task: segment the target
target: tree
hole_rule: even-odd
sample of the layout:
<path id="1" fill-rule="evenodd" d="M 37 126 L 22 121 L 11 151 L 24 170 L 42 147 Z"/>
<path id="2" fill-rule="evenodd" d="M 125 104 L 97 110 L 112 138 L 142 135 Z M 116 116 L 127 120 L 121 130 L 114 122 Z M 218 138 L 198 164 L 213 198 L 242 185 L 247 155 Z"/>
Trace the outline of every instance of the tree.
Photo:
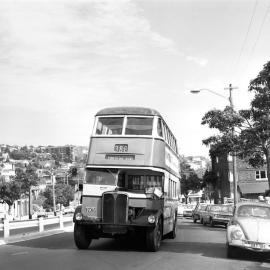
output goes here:
<path id="1" fill-rule="evenodd" d="M 20 199 L 20 184 L 14 181 L 9 181 L 11 182 L 3 183 L 5 182 L 0 182 L 0 202 L 3 203 L 7 203 L 9 207 L 9 214 L 11 214 L 11 209 L 13 204 L 16 200 Z"/>
<path id="2" fill-rule="evenodd" d="M 36 169 L 32 165 L 28 165 L 25 171 L 21 169 L 20 168 L 16 170 L 16 175 L 14 179 L 14 181 L 18 182 L 20 185 L 21 190 L 21 194 L 29 194 L 31 187 L 39 185 L 38 184 L 38 177 L 36 173 Z"/>
<path id="3" fill-rule="evenodd" d="M 215 172 L 206 170 L 203 176 L 202 187 L 202 188 L 206 188 L 205 191 L 205 196 L 207 194 L 206 189 L 209 193 L 207 195 L 209 196 L 210 202 L 212 198 L 213 199 L 215 200 L 213 201 L 217 201 L 216 191 L 217 189 L 217 182 L 218 178 L 217 177 L 214 173 Z M 212 197 L 212 194 L 214 194 L 214 197 Z"/>
<path id="4" fill-rule="evenodd" d="M 251 103 L 251 108 L 248 110 L 242 111 L 241 114 L 249 124 L 248 128 L 243 132 L 241 140 L 242 144 L 245 148 L 239 153 L 244 157 L 249 157 L 250 164 L 257 167 L 261 165 L 266 162 L 267 166 L 267 174 L 269 187 L 270 189 L 270 61 L 264 65 L 263 70 L 259 72 L 258 76 L 250 82 L 249 91 L 254 93 L 254 97 Z"/>
<path id="5" fill-rule="evenodd" d="M 58 184 L 60 185 L 56 185 L 55 189 L 56 195 L 56 203 L 64 206 L 68 206 L 71 200 L 72 201 L 74 198 L 74 190 L 71 186 L 64 184 Z"/>
<path id="6" fill-rule="evenodd" d="M 25 171 L 21 169 L 17 169 L 15 177 L 9 182 L 7 182 L 1 181 L 0 186 L 0 195 L 1 201 L 7 203 L 9 206 L 9 214 L 11 214 L 11 208 L 13 204 L 16 200 L 20 199 L 22 195 L 28 195 L 30 198 L 31 187 L 37 185 L 37 175 L 35 174 L 35 170 L 31 165 L 27 167 Z M 30 214 L 30 210 L 29 213 L 29 217 L 31 218 Z"/>
<path id="7" fill-rule="evenodd" d="M 194 191 L 196 192 L 200 190 L 201 188 L 201 179 L 197 176 L 198 175 L 194 172 L 189 175 L 184 175 L 181 179 L 181 192 L 185 197 L 187 202 L 187 198 L 188 196 L 190 191 Z"/>
<path id="8" fill-rule="evenodd" d="M 14 179 L 14 181 L 18 183 L 20 187 L 20 197 L 23 195 L 25 195 L 29 197 L 29 219 L 33 218 L 32 217 L 31 208 L 31 188 L 38 185 L 38 177 L 36 173 L 36 168 L 31 165 L 28 165 L 25 171 L 21 169 L 17 169 L 16 171 L 16 175 Z"/>
<path id="9" fill-rule="evenodd" d="M 10 155 L 9 153 L 11 159 L 20 160 L 28 159 L 28 154 L 26 152 L 22 151 L 15 150 L 11 152 L 10 151 Z"/>
<path id="10" fill-rule="evenodd" d="M 55 184 L 55 194 L 56 204 L 60 204 L 64 206 L 68 206 L 71 200 L 72 201 L 74 198 L 74 189 L 70 186 L 62 182 Z M 43 204 L 43 207 L 47 209 L 53 207 L 53 191 L 52 187 L 47 187 L 43 193 L 42 195 L 46 198 L 46 199 Z"/>
<path id="11" fill-rule="evenodd" d="M 180 162 L 181 176 L 181 195 L 182 193 L 185 197 L 187 202 L 188 195 L 190 191 L 199 191 L 201 188 L 201 180 L 187 162 L 183 156 L 181 163 Z"/>
<path id="12" fill-rule="evenodd" d="M 203 140 L 203 143 L 211 146 L 210 154 L 227 153 L 236 153 L 237 156 L 248 161 L 249 164 L 256 168 L 266 164 L 267 166 L 267 174 L 269 187 L 270 189 L 270 61 L 264 65 L 263 69 L 255 79 L 250 82 L 249 89 L 254 95 L 248 110 L 241 110 L 237 112 L 230 107 L 226 107 L 224 111 L 218 110 L 212 110 L 206 113 L 202 119 L 202 123 L 203 125 L 207 124 L 210 128 L 214 128 L 218 130 L 219 134 Z M 234 128 L 234 134 L 232 131 Z"/>

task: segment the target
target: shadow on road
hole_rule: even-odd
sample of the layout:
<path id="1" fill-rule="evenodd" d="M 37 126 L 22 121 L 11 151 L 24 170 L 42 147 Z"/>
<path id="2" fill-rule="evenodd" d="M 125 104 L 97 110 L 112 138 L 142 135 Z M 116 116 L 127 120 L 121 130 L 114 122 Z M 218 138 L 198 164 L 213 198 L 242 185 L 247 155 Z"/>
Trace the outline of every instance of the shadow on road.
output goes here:
<path id="1" fill-rule="evenodd" d="M 105 239 L 93 240 L 88 250 L 85 251 L 77 250 L 73 240 L 73 232 L 66 232 L 66 233 L 22 242 L 11 244 L 10 245 L 22 247 L 56 250 L 74 250 L 74 252 L 106 251 L 129 252 L 146 252 L 145 244 L 142 239 L 132 237 L 128 238 L 110 239 Z M 226 247 L 224 243 L 195 242 L 181 242 L 174 240 L 166 240 L 162 242 L 159 253 L 160 252 L 176 253 L 183 254 L 198 255 L 213 258 L 226 259 Z M 236 259 L 251 261 L 268 261 L 265 256 L 256 254 L 249 252 L 244 252 Z"/>
<path id="2" fill-rule="evenodd" d="M 202 256 L 218 258 L 226 258 L 226 252 L 225 245 L 221 243 L 211 243 L 191 242 L 163 242 L 160 249 L 162 251 L 178 253 L 195 254 L 201 254 Z"/>
<path id="3" fill-rule="evenodd" d="M 188 223 L 188 226 L 182 226 L 180 230 L 198 230 L 198 229 L 202 230 L 215 231 L 219 230 L 222 231 L 226 231 L 226 230 L 225 226 L 219 225 L 215 225 L 214 227 L 208 226 L 210 225 L 204 226 L 202 224 L 198 223 Z M 181 223 L 178 223 L 179 226 L 181 226 Z"/>

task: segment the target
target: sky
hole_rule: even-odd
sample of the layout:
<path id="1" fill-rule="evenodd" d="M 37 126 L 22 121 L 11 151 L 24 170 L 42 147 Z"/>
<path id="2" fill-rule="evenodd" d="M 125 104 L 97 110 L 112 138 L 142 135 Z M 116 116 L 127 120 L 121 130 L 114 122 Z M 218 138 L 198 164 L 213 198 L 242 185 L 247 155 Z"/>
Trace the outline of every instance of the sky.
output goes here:
<path id="1" fill-rule="evenodd" d="M 256 77 L 270 59 L 270 0 L 158 0 L 118 0 L 110 1 L 50 0 L 20 1 L 0 0 L 0 144 L 21 145 L 88 145 L 95 113 L 105 107 L 128 106 L 140 106 L 154 108 L 160 112 L 177 139 L 180 155 L 207 156 L 209 149 L 202 144 L 202 140 L 218 132 L 201 125 L 201 119 L 206 112 L 214 108 L 223 110 L 228 104 L 229 91 L 224 89 L 230 84 L 238 88 L 233 90 L 233 101 L 236 109 L 248 108 L 252 97 L 248 89 L 249 82 Z M 206 89 L 195 95 L 189 92 L 193 89 Z M 215 95 L 212 91 L 224 96 Z"/>

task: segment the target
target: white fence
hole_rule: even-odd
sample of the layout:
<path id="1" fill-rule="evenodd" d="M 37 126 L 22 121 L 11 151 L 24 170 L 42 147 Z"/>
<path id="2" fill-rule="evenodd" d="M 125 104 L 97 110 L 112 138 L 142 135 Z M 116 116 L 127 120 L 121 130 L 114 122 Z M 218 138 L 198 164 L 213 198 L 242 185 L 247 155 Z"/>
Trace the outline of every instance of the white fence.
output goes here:
<path id="1" fill-rule="evenodd" d="M 19 221 L 12 221 L 4 220 L 4 222 L 0 224 L 0 231 L 4 231 L 4 238 L 6 238 L 10 236 L 10 231 L 12 230 L 25 228 L 34 227 L 38 227 L 39 232 L 43 232 L 44 230 L 44 226 L 56 224 L 59 224 L 59 229 L 63 229 L 65 224 L 63 223 L 68 222 L 73 220 L 73 216 L 67 216 L 59 215 L 59 216 L 47 218 L 43 219 L 42 217 L 38 219 Z"/>

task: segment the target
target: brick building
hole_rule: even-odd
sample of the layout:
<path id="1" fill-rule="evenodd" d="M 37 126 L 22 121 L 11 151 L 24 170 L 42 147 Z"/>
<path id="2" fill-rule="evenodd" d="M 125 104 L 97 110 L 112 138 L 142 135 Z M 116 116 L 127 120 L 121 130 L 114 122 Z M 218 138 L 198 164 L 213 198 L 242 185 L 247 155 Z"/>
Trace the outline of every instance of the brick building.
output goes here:
<path id="1" fill-rule="evenodd" d="M 236 158 L 236 173 L 238 198 L 258 199 L 258 196 L 263 194 L 269 187 L 267 177 L 267 172 L 266 167 L 256 168 L 256 169 L 251 166 L 243 160 Z M 232 157 L 225 154 L 218 156 L 212 157 L 212 170 L 217 177 L 215 189 L 215 197 L 216 201 L 224 202 L 224 198 L 233 198 L 234 189 L 233 180 L 233 170 Z"/>

